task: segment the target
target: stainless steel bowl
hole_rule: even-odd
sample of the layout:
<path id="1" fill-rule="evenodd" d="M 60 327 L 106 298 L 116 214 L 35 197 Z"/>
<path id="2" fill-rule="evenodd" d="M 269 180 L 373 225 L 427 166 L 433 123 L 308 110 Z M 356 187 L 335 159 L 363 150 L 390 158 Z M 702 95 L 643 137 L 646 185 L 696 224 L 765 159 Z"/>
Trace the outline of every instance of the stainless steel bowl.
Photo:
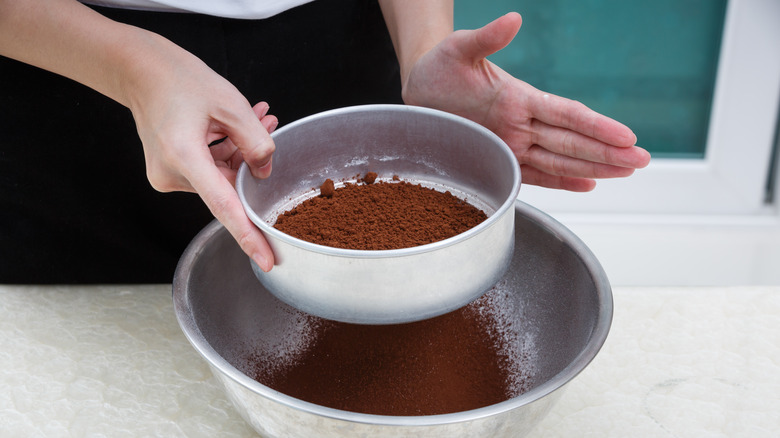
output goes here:
<path id="1" fill-rule="evenodd" d="M 592 253 L 573 233 L 544 213 L 518 201 L 515 206 L 515 248 L 511 266 L 495 287 L 506 297 L 506 332 L 516 334 L 530 360 L 522 364 L 529 372 L 527 391 L 512 399 L 483 408 L 443 415 L 421 416 L 379 416 L 331 409 L 296 399 L 273 390 L 247 376 L 252 361 L 247 354 L 258 354 L 279 357 L 296 353 L 296 337 L 307 328 L 302 314 L 277 299 L 257 281 L 242 252 L 226 230 L 217 221 L 205 228 L 193 241 L 181 258 L 173 283 L 174 308 L 183 332 L 198 352 L 205 358 L 237 409 L 261 436 L 270 438 L 351 437 L 434 437 L 451 438 L 466 437 L 517 438 L 526 434 L 549 410 L 562 393 L 562 388 L 587 366 L 603 345 L 610 327 L 613 307 L 611 289 L 604 271 Z"/>
<path id="2" fill-rule="evenodd" d="M 308 313 L 334 320 L 356 323 L 387 324 L 427 319 L 461 307 L 478 297 L 498 280 L 508 267 L 512 253 L 514 203 L 520 187 L 520 169 L 512 152 L 500 138 L 480 125 L 451 114 L 425 108 L 401 105 L 368 105 L 332 110 L 305 118 L 280 129 L 273 134 L 276 147 L 272 176 L 263 180 L 254 178 L 245 164 L 238 173 L 236 187 L 247 214 L 265 235 L 274 252 L 277 264 L 267 274 L 252 263 L 256 275 L 264 286 L 281 300 Z M 318 245 L 292 237 L 272 227 L 279 214 L 318 194 L 318 188 L 327 177 L 338 183 L 355 181 L 358 174 L 372 172 L 389 181 L 396 174 L 403 180 L 450 192 L 480 208 L 489 216 L 486 221 L 462 234 L 443 241 L 411 248 L 381 251 L 349 250 Z"/>

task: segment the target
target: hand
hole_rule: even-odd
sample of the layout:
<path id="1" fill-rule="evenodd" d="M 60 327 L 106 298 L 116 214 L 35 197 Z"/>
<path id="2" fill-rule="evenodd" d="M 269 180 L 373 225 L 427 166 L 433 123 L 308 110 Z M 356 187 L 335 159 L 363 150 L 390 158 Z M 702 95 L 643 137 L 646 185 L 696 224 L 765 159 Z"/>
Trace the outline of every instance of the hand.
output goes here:
<path id="1" fill-rule="evenodd" d="M 495 132 L 511 147 L 521 166 L 523 183 L 575 191 L 589 191 L 595 187 L 595 178 L 627 177 L 650 162 L 649 152 L 636 146 L 636 137 L 630 129 L 616 121 L 591 110 L 581 103 L 543 92 L 505 72 L 485 58 L 508 45 L 521 27 L 521 16 L 516 13 L 510 13 L 477 30 L 463 30 L 454 32 L 416 61 L 403 85 L 403 99 L 408 104 L 431 107 L 457 114 L 479 123 Z"/>
<path id="2" fill-rule="evenodd" d="M 237 171 L 242 162 L 246 161 L 255 177 L 264 178 L 270 174 L 274 144 L 269 135 L 278 123 L 275 117 L 267 114 L 269 107 L 264 101 L 252 107 L 244 97 L 226 80 L 214 72 L 192 55 L 186 54 L 176 63 L 165 67 L 171 69 L 157 76 L 141 99 L 134 99 L 130 107 L 133 112 L 145 152 L 148 180 L 157 191 L 185 191 L 198 193 L 214 215 L 230 232 L 244 251 L 265 271 L 270 271 L 274 262 L 273 253 L 261 232 L 247 217 L 234 188 Z M 211 147 L 207 145 L 225 138 Z"/>
<path id="3" fill-rule="evenodd" d="M 214 215 L 230 232 L 244 251 L 254 259 L 264 271 L 270 270 L 274 262 L 273 254 L 262 234 L 246 216 L 234 187 L 237 168 L 243 160 L 248 164 L 254 176 L 262 178 L 269 175 L 274 144 L 269 134 L 277 125 L 276 117 L 267 115 L 268 105 L 262 102 L 253 108 L 235 87 L 193 55 L 157 34 L 110 20 L 75 0 L 50 0 L 26 1 L 0 0 L 0 54 L 34 65 L 80 82 L 128 107 L 133 115 L 143 144 L 149 182 L 159 191 L 186 191 L 198 193 Z M 206 145 L 225 137 L 226 141 L 211 147 Z"/>

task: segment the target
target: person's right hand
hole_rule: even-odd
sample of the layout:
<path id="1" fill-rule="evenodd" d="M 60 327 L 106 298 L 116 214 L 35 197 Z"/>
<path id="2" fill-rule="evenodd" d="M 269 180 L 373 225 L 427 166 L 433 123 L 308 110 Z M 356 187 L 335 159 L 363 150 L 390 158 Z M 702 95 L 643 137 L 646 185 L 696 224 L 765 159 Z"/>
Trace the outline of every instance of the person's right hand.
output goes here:
<path id="1" fill-rule="evenodd" d="M 256 261 L 263 270 L 270 270 L 274 262 L 272 251 L 261 233 L 246 216 L 234 187 L 236 171 L 243 159 L 254 175 L 261 178 L 269 176 L 274 144 L 269 134 L 277 125 L 276 117 L 267 115 L 268 105 L 262 102 L 253 108 L 235 87 L 190 53 L 157 34 L 108 19 L 75 0 L 0 0 L 0 54 L 47 70 L 80 82 L 128 107 L 132 111 L 144 149 L 148 178 L 152 186 L 159 191 L 182 191 L 197 192 L 215 216 L 230 232 L 244 251 Z M 218 145 L 207 147 L 211 143 L 224 137 L 228 138 Z"/>
<path id="2" fill-rule="evenodd" d="M 270 135 L 278 123 L 275 117 L 267 114 L 269 107 L 264 101 L 252 107 L 236 88 L 194 56 L 182 50 L 176 51 L 152 70 L 155 76 L 146 78 L 142 75 L 129 106 L 135 118 L 145 155 L 148 179 L 155 189 L 162 192 L 183 191 L 198 193 L 214 215 L 229 231 L 244 251 L 265 271 L 270 271 L 274 262 L 273 253 L 261 232 L 248 218 L 234 188 L 237 171 L 242 162 L 246 162 L 255 177 L 264 178 L 270 174 L 272 153 L 275 147 Z M 225 140 L 210 147 L 208 145 L 222 138 Z M 171 44 L 165 39 L 158 44 Z"/>

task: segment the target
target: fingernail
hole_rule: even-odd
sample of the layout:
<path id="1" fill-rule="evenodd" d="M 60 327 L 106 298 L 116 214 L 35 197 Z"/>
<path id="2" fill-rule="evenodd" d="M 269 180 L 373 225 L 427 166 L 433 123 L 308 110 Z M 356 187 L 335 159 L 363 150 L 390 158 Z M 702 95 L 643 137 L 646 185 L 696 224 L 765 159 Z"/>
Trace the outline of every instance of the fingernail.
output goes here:
<path id="1" fill-rule="evenodd" d="M 261 103 L 261 107 L 262 109 L 259 117 L 261 118 L 266 115 L 270 108 L 269 104 Z"/>
<path id="2" fill-rule="evenodd" d="M 626 134 L 625 132 L 623 136 L 625 139 L 625 144 L 628 146 L 635 146 L 638 140 L 637 136 L 636 135 L 633 131 L 628 131 Z"/>
<path id="3" fill-rule="evenodd" d="M 268 272 L 270 271 L 272 267 L 266 258 L 261 255 L 262 254 L 256 253 L 252 256 L 252 258 L 255 262 L 264 272 Z"/>
<path id="4" fill-rule="evenodd" d="M 264 179 L 270 176 L 272 169 L 272 161 L 270 158 L 268 161 L 257 168 L 251 169 L 252 175 L 257 178 Z"/>

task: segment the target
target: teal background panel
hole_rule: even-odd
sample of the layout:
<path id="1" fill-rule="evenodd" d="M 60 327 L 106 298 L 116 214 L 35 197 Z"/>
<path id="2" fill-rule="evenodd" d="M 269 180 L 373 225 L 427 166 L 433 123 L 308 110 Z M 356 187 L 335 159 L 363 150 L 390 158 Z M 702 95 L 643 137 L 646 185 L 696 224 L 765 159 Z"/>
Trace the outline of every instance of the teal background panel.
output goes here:
<path id="1" fill-rule="evenodd" d="M 524 17 L 521 29 L 510 46 L 488 58 L 515 76 L 542 90 L 580 101 L 597 111 L 621 121 L 633 129 L 638 138 L 638 144 L 650 150 L 654 157 L 701 158 L 705 152 L 709 119 L 727 0 L 660 0 L 648 1 L 626 0 L 552 0 L 540 1 L 518 0 L 455 0 L 455 29 L 475 29 L 510 11 L 517 11 Z"/>

